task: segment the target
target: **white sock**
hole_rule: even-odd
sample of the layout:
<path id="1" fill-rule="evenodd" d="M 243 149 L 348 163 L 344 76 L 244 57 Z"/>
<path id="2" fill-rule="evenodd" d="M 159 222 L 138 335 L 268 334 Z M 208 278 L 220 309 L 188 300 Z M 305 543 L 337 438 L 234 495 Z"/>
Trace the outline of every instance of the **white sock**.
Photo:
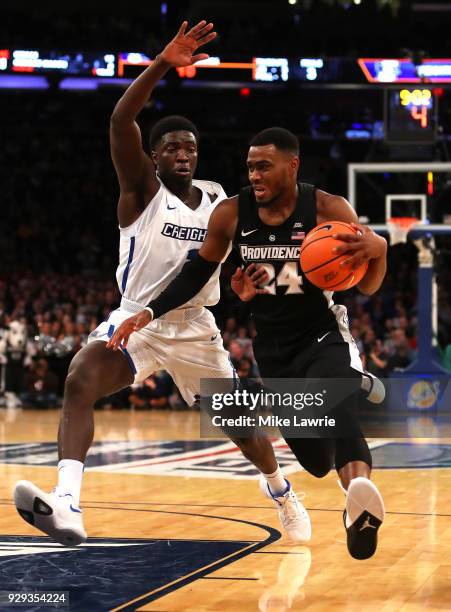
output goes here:
<path id="1" fill-rule="evenodd" d="M 262 474 L 266 480 L 273 495 L 276 496 L 281 495 L 286 492 L 287 488 L 287 484 L 285 480 L 282 471 L 278 465 L 277 470 L 270 474 Z"/>
<path id="2" fill-rule="evenodd" d="M 67 459 L 59 460 L 58 467 L 58 483 L 57 488 L 59 494 L 71 494 L 74 500 L 74 504 L 78 507 L 80 502 L 80 496 L 83 473 L 84 465 L 82 462 L 75 460 Z"/>

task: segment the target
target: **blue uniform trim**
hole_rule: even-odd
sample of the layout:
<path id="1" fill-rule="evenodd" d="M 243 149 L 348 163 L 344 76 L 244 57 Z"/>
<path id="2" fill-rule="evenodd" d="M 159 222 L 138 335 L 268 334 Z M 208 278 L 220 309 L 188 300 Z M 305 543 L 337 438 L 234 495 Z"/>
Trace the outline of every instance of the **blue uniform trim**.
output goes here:
<path id="1" fill-rule="evenodd" d="M 121 347 L 120 348 L 120 349 L 126 357 L 130 367 L 134 375 L 136 375 L 137 371 L 137 370 L 131 357 L 129 353 L 125 348 Z"/>
<path id="2" fill-rule="evenodd" d="M 121 346 L 120 345 L 120 349 L 126 358 L 131 369 L 133 374 L 136 375 L 137 371 L 137 370 L 134 363 L 132 358 L 127 350 Z M 111 324 L 109 327 L 107 334 L 108 337 L 111 338 L 114 332 L 115 328 L 115 326 Z"/>
<path id="3" fill-rule="evenodd" d="M 130 266 L 133 258 L 135 243 L 135 238 L 134 236 L 130 238 L 130 243 L 129 254 L 127 264 L 124 273 L 122 281 L 122 291 L 124 292 L 126 287 Z"/>

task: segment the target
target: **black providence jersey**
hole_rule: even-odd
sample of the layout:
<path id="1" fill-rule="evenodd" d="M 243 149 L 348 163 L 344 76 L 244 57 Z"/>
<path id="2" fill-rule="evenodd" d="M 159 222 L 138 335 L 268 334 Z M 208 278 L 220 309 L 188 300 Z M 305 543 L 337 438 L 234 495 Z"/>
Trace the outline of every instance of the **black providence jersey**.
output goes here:
<path id="1" fill-rule="evenodd" d="M 295 210 L 281 225 L 273 226 L 267 225 L 260 220 L 253 190 L 249 187 L 243 189 L 239 192 L 238 207 L 238 223 L 233 243 L 238 252 L 245 267 L 252 263 L 264 266 L 269 275 L 269 281 L 265 288 L 269 290 L 270 295 L 258 295 L 250 303 L 257 331 L 290 336 L 312 336 L 324 330 L 336 329 L 337 319 L 331 308 L 333 304 L 332 297 L 333 292 L 321 290 L 310 283 L 303 274 L 300 267 L 299 258 L 300 247 L 306 234 L 317 225 L 316 216 L 316 189 L 310 184 L 298 183 L 299 193 Z"/>

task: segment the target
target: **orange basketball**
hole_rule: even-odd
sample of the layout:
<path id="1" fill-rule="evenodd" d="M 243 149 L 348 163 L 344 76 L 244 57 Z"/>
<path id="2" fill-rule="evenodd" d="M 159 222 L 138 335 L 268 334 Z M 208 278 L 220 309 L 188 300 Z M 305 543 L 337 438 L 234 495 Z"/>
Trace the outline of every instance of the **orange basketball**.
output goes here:
<path id="1" fill-rule="evenodd" d="M 350 224 L 339 221 L 332 221 L 322 223 L 309 232 L 303 242 L 300 253 L 300 262 L 302 270 L 309 281 L 316 286 L 322 289 L 334 291 L 341 291 L 346 290 L 359 283 L 366 273 L 368 266 L 368 261 L 364 263 L 356 269 L 352 270 L 348 267 L 340 267 L 341 262 L 348 258 L 349 254 L 334 254 L 332 249 L 344 243 L 333 238 L 334 233 L 358 233 Z"/>

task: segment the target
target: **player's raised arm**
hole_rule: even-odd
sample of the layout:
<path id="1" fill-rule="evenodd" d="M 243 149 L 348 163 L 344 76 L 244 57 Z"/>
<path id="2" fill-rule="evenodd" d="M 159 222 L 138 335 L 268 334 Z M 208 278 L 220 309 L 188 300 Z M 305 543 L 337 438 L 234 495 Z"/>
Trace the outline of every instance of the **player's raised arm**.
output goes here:
<path id="1" fill-rule="evenodd" d="M 357 287 L 361 293 L 368 295 L 375 293 L 380 288 L 386 273 L 386 265 L 387 243 L 385 239 L 377 234 L 368 226 L 359 224 L 357 214 L 346 199 L 340 196 L 330 194 L 318 190 L 318 221 L 341 221 L 352 224 L 360 232 L 355 234 L 337 234 L 333 237 L 345 243 L 333 250 L 337 254 L 346 254 L 350 256 L 339 265 L 352 269 L 357 269 L 363 262 L 368 261 L 368 268 L 365 275 Z"/>
<path id="2" fill-rule="evenodd" d="M 172 310 L 181 306 L 195 297 L 207 282 L 225 257 L 236 230 L 238 218 L 238 198 L 235 197 L 221 201 L 212 214 L 209 221 L 206 238 L 196 257 L 184 265 L 182 270 L 156 299 L 151 301 L 146 308 L 126 320 L 116 329 L 106 348 L 118 349 L 121 344 L 125 349 L 130 334 L 144 327 L 153 320 Z"/>
<path id="3" fill-rule="evenodd" d="M 170 68 L 190 65 L 200 60 L 208 58 L 207 54 L 195 54 L 196 49 L 216 38 L 216 33 L 212 32 L 213 24 L 202 21 L 186 32 L 188 24 L 185 20 L 177 34 L 146 70 L 131 84 L 116 105 L 111 117 L 110 126 L 110 145 L 112 158 L 119 180 L 121 193 L 118 208 L 119 223 L 123 227 L 131 224 L 139 215 L 158 190 L 159 186 L 153 162 L 143 150 L 141 132 L 136 120 L 156 85 Z"/>

